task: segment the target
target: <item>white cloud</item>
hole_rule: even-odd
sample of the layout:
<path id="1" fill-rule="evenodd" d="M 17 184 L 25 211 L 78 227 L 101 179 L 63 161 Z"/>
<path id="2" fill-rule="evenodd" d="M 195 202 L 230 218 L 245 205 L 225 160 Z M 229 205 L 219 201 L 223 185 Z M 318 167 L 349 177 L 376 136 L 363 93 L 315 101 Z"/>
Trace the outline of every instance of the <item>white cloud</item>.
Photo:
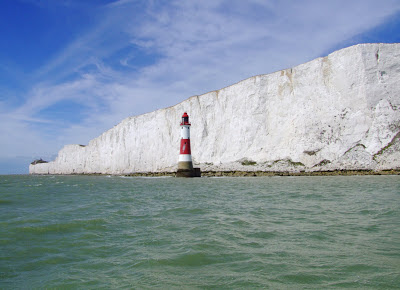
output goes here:
<path id="1" fill-rule="evenodd" d="M 34 77 L 39 81 L 25 96 L 26 102 L 18 108 L 9 108 L 8 113 L 0 119 L 8 125 L 0 128 L 0 134 L 9 136 L 8 141 L 0 145 L 2 156 L 49 154 L 58 150 L 65 143 L 86 143 L 124 118 L 175 104 L 193 95 L 224 87 L 251 76 L 287 68 L 310 60 L 328 52 L 339 43 L 351 42 L 351 38 L 378 25 L 388 17 L 400 9 L 400 2 L 392 0 L 372 1 L 367 0 L 329 1 L 310 0 L 304 1 L 263 1 L 259 0 L 243 1 L 233 0 L 171 1 L 166 4 L 156 1 L 149 1 L 143 8 L 143 2 L 122 0 L 98 10 L 98 25 L 80 36 L 44 66 L 37 70 Z M 65 100 L 81 104 L 86 110 L 86 117 L 78 124 L 69 120 L 61 124 L 52 124 L 57 128 L 49 133 L 45 126 L 37 123 L 53 122 L 40 117 L 40 111 Z M 157 57 L 154 61 L 142 59 L 153 55 Z M 149 61 L 147 65 L 142 66 L 141 61 Z"/>

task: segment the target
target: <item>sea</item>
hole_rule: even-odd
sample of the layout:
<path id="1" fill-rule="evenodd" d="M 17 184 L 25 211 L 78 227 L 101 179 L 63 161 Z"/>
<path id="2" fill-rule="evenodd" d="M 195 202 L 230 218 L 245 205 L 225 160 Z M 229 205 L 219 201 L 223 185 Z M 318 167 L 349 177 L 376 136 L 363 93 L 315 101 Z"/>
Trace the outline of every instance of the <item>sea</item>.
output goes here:
<path id="1" fill-rule="evenodd" d="M 0 177 L 0 289 L 231 289 L 394 289 L 400 287 L 400 176 L 230 177 L 179 178 L 171 177 L 154 178 L 111 176 L 50 176 L 4 175 Z"/>

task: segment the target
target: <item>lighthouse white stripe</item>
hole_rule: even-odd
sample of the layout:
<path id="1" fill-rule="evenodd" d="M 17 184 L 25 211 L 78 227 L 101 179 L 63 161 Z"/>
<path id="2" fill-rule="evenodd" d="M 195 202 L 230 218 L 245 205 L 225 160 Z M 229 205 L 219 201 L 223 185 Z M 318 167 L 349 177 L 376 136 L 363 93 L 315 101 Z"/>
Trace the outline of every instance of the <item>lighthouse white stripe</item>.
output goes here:
<path id="1" fill-rule="evenodd" d="M 192 159 L 191 154 L 180 154 L 179 157 L 179 161 L 183 161 L 185 162 L 192 161 Z"/>
<path id="2" fill-rule="evenodd" d="M 181 128 L 181 138 L 184 139 L 190 139 L 190 126 L 186 125 L 182 125 Z"/>

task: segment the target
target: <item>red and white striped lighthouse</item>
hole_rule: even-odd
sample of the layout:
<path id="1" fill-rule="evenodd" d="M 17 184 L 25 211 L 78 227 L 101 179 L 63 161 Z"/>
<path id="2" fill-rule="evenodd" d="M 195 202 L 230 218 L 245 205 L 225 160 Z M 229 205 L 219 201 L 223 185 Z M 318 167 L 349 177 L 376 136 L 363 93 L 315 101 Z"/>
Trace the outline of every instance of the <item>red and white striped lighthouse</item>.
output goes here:
<path id="1" fill-rule="evenodd" d="M 178 166 L 178 170 L 188 170 L 192 171 L 193 169 L 192 159 L 191 155 L 190 138 L 190 127 L 191 125 L 189 121 L 189 117 L 187 113 L 185 112 L 182 116 L 182 120 L 180 125 L 181 127 L 181 137 L 180 152 Z"/>

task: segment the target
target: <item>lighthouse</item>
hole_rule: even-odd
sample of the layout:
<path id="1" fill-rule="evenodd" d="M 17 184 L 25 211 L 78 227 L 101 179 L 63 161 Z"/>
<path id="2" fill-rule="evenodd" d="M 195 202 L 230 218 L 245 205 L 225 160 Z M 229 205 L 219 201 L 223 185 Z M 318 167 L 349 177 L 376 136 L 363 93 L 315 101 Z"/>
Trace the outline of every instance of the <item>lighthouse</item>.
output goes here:
<path id="1" fill-rule="evenodd" d="M 200 168 L 193 168 L 192 158 L 191 154 L 190 133 L 190 129 L 191 125 L 189 121 L 189 115 L 184 111 L 180 125 L 181 129 L 180 148 L 179 160 L 178 165 L 177 177 L 200 177 Z"/>
<path id="2" fill-rule="evenodd" d="M 182 120 L 180 124 L 181 128 L 180 151 L 178 167 L 178 169 L 189 170 L 193 170 L 192 157 L 191 158 L 190 136 L 190 127 L 191 125 L 189 121 L 189 117 L 187 113 L 185 112 L 182 116 Z"/>

